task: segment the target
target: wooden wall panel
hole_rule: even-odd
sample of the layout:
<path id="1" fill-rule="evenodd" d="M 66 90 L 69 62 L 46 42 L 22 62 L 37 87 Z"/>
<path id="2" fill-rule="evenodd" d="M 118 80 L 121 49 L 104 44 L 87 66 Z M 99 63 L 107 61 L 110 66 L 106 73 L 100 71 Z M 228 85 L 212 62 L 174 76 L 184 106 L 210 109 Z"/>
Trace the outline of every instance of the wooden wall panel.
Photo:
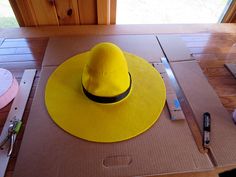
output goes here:
<path id="1" fill-rule="evenodd" d="M 91 24 L 97 24 L 97 4 L 96 0 L 78 0 L 79 12 L 80 20 L 80 24 L 88 25 Z"/>
<path id="2" fill-rule="evenodd" d="M 116 24 L 116 8 L 117 0 L 110 0 L 110 24 Z"/>
<path id="3" fill-rule="evenodd" d="M 24 19 L 23 21 L 23 16 L 22 16 L 19 8 L 16 2 L 16 0 L 9 0 L 9 2 L 12 8 L 14 13 L 15 13 L 16 18 L 18 22 L 19 26 L 25 26 Z"/>
<path id="4" fill-rule="evenodd" d="M 110 24 L 110 0 L 97 0 L 97 12 L 98 24 L 105 25 Z"/>
<path id="5" fill-rule="evenodd" d="M 17 5 L 19 11 L 18 11 L 21 15 L 21 17 L 19 16 L 16 17 L 18 18 L 22 18 L 23 22 L 24 23 L 19 25 L 26 26 L 37 26 L 38 24 L 33 8 L 31 2 L 31 0 L 15 0 L 16 1 L 11 3 L 15 3 L 13 4 Z M 13 11 L 16 13 L 18 12 Z M 11 0 L 13 1 L 15 1 L 13 0 Z"/>
<path id="6" fill-rule="evenodd" d="M 60 25 L 75 25 L 80 24 L 78 8 L 78 4 L 77 0 L 58 0 L 60 1 L 55 1 L 55 5 L 57 13 L 58 19 Z"/>
<path id="7" fill-rule="evenodd" d="M 58 18 L 57 19 L 57 14 L 55 6 L 55 0 L 30 0 L 32 4 L 33 10 L 34 12 L 39 25 L 59 25 Z"/>
<path id="8" fill-rule="evenodd" d="M 57 25 L 75 25 L 82 24 L 80 25 L 101 24 L 116 24 L 116 4 L 117 0 L 9 0 L 13 9 L 17 19 L 20 26 L 34 26 Z"/>

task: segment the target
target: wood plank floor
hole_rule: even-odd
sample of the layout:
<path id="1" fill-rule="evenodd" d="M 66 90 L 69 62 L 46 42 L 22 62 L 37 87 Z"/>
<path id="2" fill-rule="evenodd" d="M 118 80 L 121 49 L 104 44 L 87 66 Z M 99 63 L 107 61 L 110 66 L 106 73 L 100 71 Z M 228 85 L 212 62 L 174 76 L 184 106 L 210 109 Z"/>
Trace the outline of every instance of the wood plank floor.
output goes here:
<path id="1" fill-rule="evenodd" d="M 228 111 L 231 112 L 236 108 L 236 80 L 231 74 L 224 66 L 225 63 L 236 63 L 236 34 L 194 34 L 190 35 L 182 35 L 182 39 L 186 42 L 187 47 L 189 48 L 193 55 L 197 60 L 209 82 L 213 87 L 216 92 L 220 98 L 221 101 Z"/>
<path id="2" fill-rule="evenodd" d="M 23 125 L 21 130 L 17 137 L 14 147 L 14 150 L 9 163 L 5 177 L 11 177 L 14 169 L 17 156 L 20 146 L 28 116 L 31 105 L 36 88 L 39 78 L 41 66 L 46 47 L 47 46 L 48 38 L 37 38 L 27 39 L 21 38 L 19 39 L 8 39 L 0 40 L 0 68 L 4 68 L 10 70 L 16 78 L 19 83 L 25 69 L 36 68 L 37 72 L 26 108 L 23 117 Z M 0 110 L 0 132 L 1 132 L 11 106 L 11 102 L 9 105 Z"/>
<path id="3" fill-rule="evenodd" d="M 232 34 L 216 33 L 218 34 L 202 33 L 196 34 L 181 34 L 181 38 L 182 38 L 193 55 L 197 60 L 207 78 L 219 96 L 221 101 L 230 113 L 236 107 L 236 81 L 226 68 L 224 66 L 225 63 L 236 63 L 236 35 Z M 21 79 L 24 69 L 35 68 L 37 69 L 37 73 L 27 106 L 23 119 L 23 127 L 16 141 L 13 154 L 7 169 L 6 177 L 11 177 L 13 173 L 24 130 L 32 101 L 39 78 L 42 61 L 48 40 L 48 38 L 20 38 L 16 39 L 0 39 L 0 67 L 8 69 L 14 74 L 18 81 Z M 0 110 L 0 131 L 1 131 L 6 119 L 9 110 L 11 106 L 11 103 L 4 108 Z M 218 176 L 214 173 L 210 172 L 203 174 L 191 174 L 179 175 L 182 176 L 188 176 L 193 177 L 202 176 Z"/>

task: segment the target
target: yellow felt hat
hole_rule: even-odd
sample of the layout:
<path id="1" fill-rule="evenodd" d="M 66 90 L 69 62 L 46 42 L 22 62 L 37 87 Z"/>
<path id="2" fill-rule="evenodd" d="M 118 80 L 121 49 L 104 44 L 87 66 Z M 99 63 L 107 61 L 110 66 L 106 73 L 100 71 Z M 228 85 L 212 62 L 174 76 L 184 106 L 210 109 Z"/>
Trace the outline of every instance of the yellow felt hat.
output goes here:
<path id="1" fill-rule="evenodd" d="M 152 126 L 160 116 L 165 103 L 166 95 L 166 91 L 163 79 L 157 71 L 147 62 L 143 59 L 130 53 L 124 52 L 117 46 L 111 43 L 99 43 L 87 52 L 79 54 L 70 58 L 60 65 L 52 74 L 48 80 L 45 91 L 45 101 L 48 112 L 57 125 L 69 133 L 77 137 L 87 140 L 97 142 L 116 142 L 129 139 L 142 133 Z"/>
<path id="2" fill-rule="evenodd" d="M 87 63 L 84 68 L 82 75 L 82 82 L 83 90 L 87 97 L 95 101 L 103 103 L 113 103 L 124 98 L 129 94 L 131 87 L 131 78 L 128 72 L 128 68 L 127 63 L 125 57 L 123 53 L 118 46 L 111 43 L 100 43 L 91 49 L 90 56 L 88 59 Z"/>

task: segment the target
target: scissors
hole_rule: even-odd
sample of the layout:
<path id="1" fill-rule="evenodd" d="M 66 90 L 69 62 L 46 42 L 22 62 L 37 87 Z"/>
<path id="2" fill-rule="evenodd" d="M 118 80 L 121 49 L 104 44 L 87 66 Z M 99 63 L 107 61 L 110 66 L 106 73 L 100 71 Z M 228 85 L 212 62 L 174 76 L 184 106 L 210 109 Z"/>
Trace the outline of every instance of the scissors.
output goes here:
<path id="1" fill-rule="evenodd" d="M 12 154 L 14 143 L 16 136 L 16 135 L 19 131 L 22 123 L 21 121 L 16 120 L 11 123 L 10 124 L 8 129 L 8 133 L 6 137 L 0 144 L 0 148 L 1 148 L 9 141 L 10 141 L 10 145 L 8 150 L 8 154 L 6 155 L 10 156 Z"/>

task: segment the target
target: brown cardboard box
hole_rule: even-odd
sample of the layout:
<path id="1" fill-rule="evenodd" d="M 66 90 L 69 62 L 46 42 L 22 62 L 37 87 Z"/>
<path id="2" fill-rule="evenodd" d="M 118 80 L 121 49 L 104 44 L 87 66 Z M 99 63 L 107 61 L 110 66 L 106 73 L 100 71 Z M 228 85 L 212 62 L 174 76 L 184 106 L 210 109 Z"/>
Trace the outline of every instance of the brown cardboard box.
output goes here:
<path id="1" fill-rule="evenodd" d="M 72 136 L 65 132 L 54 123 L 48 114 L 44 102 L 44 91 L 47 79 L 56 67 L 51 67 L 47 65 L 57 65 L 65 60 L 70 56 L 76 53 L 76 46 L 69 45 L 72 41 L 79 44 L 80 37 L 76 38 L 55 38 L 50 40 L 44 60 L 44 66 L 41 73 L 41 77 L 36 92 L 27 124 L 24 136 L 14 172 L 14 177 L 50 177 L 54 176 L 58 177 L 91 176 L 91 177 L 98 176 L 108 177 L 117 176 L 151 176 L 159 174 L 166 174 L 190 172 L 204 171 L 213 170 L 213 165 L 207 154 L 201 154 L 198 150 L 186 121 L 171 121 L 166 106 L 159 119 L 149 130 L 138 136 L 129 140 L 117 143 L 95 143 L 86 141 Z M 155 45 L 148 45 L 150 53 L 148 55 L 156 57 L 161 51 L 156 51 L 159 47 Z M 133 53 L 138 55 L 139 49 L 134 42 L 132 45 Z M 127 43 L 123 42 L 124 48 L 133 40 L 133 35 L 131 38 L 125 36 Z M 82 47 L 86 48 L 87 44 L 85 39 L 85 42 L 81 43 Z M 74 53 L 71 50 L 73 47 Z M 61 46 L 63 43 L 63 50 Z"/>

